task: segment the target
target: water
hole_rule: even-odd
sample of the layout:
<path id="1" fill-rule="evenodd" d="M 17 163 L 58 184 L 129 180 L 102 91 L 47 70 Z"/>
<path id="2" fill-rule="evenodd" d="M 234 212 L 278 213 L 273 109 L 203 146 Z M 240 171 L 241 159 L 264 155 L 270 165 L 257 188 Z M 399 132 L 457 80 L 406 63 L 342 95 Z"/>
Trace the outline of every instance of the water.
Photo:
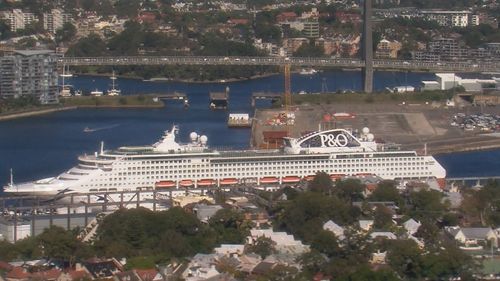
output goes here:
<path id="1" fill-rule="evenodd" d="M 194 131 L 207 135 L 211 146 L 220 147 L 245 148 L 249 146 L 250 129 L 228 129 L 226 124 L 228 111 L 211 111 L 208 107 L 208 91 L 223 91 L 226 87 L 230 88 L 229 112 L 253 112 L 250 103 L 252 92 L 262 91 L 281 92 L 284 84 L 283 77 L 278 75 L 256 80 L 227 83 L 209 83 L 203 84 L 171 82 L 148 82 L 131 79 L 117 79 L 118 86 L 124 94 L 182 92 L 187 94 L 191 105 L 188 110 L 183 109 L 182 103 L 167 101 L 167 107 L 158 109 L 85 109 L 60 112 L 33 117 L 0 122 L 0 186 L 9 181 L 9 169 L 13 168 L 15 181 L 20 182 L 57 175 L 77 164 L 77 156 L 84 153 L 91 154 L 99 150 L 100 142 L 104 141 L 106 147 L 113 148 L 124 145 L 139 145 L 152 144 L 161 136 L 163 131 L 176 124 L 181 128 L 180 139 L 186 141 L 190 132 Z M 447 168 L 449 176 L 491 176 L 500 174 L 500 149 L 492 152 L 481 152 L 438 156 L 438 160 Z M 292 75 L 292 92 L 306 91 L 311 92 L 320 92 L 324 80 L 329 91 L 340 89 L 353 89 L 360 90 L 362 85 L 360 73 L 355 71 L 334 71 L 310 76 Z M 418 86 L 421 80 L 434 80 L 434 74 L 422 73 L 375 72 L 375 89 L 379 90 L 400 85 Z M 89 91 L 97 88 L 104 91 L 109 88 L 110 79 L 106 77 L 79 76 L 68 80 L 77 89 Z M 257 106 L 268 106 L 270 102 L 260 101 Z M 95 130 L 91 132 L 83 132 L 86 127 Z"/>

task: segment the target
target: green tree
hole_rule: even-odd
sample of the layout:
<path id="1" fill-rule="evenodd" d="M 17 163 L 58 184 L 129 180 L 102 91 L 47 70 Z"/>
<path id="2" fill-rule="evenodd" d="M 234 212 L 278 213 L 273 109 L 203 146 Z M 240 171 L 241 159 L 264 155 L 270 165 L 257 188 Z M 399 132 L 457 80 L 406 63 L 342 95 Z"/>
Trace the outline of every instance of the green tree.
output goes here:
<path id="1" fill-rule="evenodd" d="M 381 181 L 377 186 L 377 187 L 372 193 L 369 197 L 369 201 L 381 202 L 385 202 L 389 201 L 394 202 L 399 206 L 401 207 L 404 201 L 398 190 L 394 181 Z"/>
<path id="2" fill-rule="evenodd" d="M 89 57 L 102 56 L 107 53 L 106 46 L 105 42 L 97 34 L 91 34 L 87 37 L 82 38 L 77 42 L 70 46 L 66 54 L 67 56 L 82 57 Z"/>
<path id="3" fill-rule="evenodd" d="M 311 248 L 319 252 L 324 254 L 328 257 L 331 257 L 339 255 L 340 249 L 340 247 L 338 241 L 338 237 L 335 236 L 332 232 L 325 230 L 321 230 L 313 239 L 311 244 Z"/>
<path id="4" fill-rule="evenodd" d="M 382 205 L 378 205 L 375 210 L 374 217 L 374 223 L 373 227 L 376 229 L 389 229 L 392 225 L 393 227 L 392 213 L 390 209 Z"/>
<path id="5" fill-rule="evenodd" d="M 333 189 L 333 183 L 330 177 L 327 173 L 323 172 L 317 172 L 315 176 L 312 181 L 308 183 L 308 189 L 314 192 L 328 193 L 329 192 Z"/>
<path id="6" fill-rule="evenodd" d="M 387 259 L 389 264 L 396 272 L 405 277 L 412 280 L 417 280 L 421 278 L 423 274 L 422 271 L 422 259 L 424 259 L 423 254 L 416 243 L 412 240 L 393 240 L 389 247 L 387 255 Z"/>
<path id="7" fill-rule="evenodd" d="M 56 32 L 56 40 L 59 42 L 70 42 L 75 36 L 77 32 L 76 27 L 72 24 L 68 22 L 66 24 L 65 22 L 61 29 L 58 29 Z"/>
<path id="8" fill-rule="evenodd" d="M 428 218 L 431 219 L 435 219 L 440 218 L 446 209 L 445 205 L 441 202 L 442 198 L 442 193 L 434 190 L 422 190 L 418 192 L 412 192 L 410 195 L 410 200 L 413 207 L 410 212 L 411 216 L 416 218 L 420 220 Z"/>
<path id="9" fill-rule="evenodd" d="M 251 245 L 248 245 L 246 249 L 247 252 L 258 254 L 263 259 L 264 259 L 268 256 L 276 252 L 275 246 L 275 242 L 271 240 L 272 239 L 262 236 L 257 238 L 255 242 Z"/>
<path id="10" fill-rule="evenodd" d="M 293 56 L 300 57 L 320 57 L 324 56 L 324 48 L 321 46 L 316 46 L 313 41 L 310 43 L 306 43 L 301 45 L 293 54 Z"/>
<path id="11" fill-rule="evenodd" d="M 44 230 L 41 234 L 36 237 L 36 239 L 41 248 L 44 255 L 49 258 L 61 259 L 70 262 L 70 265 L 74 263 L 81 248 L 85 248 L 85 245 L 79 241 L 77 239 L 73 232 L 64 229 L 56 226 L 52 226 Z"/>
<path id="12" fill-rule="evenodd" d="M 218 233 L 218 243 L 228 243 L 232 244 L 243 243 L 245 239 L 249 234 L 249 230 L 252 226 L 245 222 L 243 214 L 235 210 L 229 209 L 220 209 L 215 215 L 211 217 L 209 221 L 209 225 Z"/>

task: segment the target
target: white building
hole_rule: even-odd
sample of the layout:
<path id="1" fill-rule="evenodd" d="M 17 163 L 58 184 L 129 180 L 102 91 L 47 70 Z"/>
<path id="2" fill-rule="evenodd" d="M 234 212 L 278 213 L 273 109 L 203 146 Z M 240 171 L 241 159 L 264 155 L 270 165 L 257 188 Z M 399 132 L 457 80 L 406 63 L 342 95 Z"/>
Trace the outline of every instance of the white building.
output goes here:
<path id="1" fill-rule="evenodd" d="M 251 229 L 250 235 L 247 239 L 247 244 L 254 244 L 259 237 L 265 237 L 271 239 L 275 243 L 275 247 L 278 252 L 282 253 L 297 254 L 301 254 L 305 252 L 309 251 L 309 246 L 305 245 L 299 240 L 295 240 L 294 236 L 290 235 L 285 232 L 275 232 L 271 229 Z"/>
<path id="2" fill-rule="evenodd" d="M 421 225 L 421 223 L 417 221 L 412 218 L 410 218 L 410 219 L 403 223 L 403 227 L 404 227 L 408 234 L 408 235 L 412 235 L 416 233 Z"/>
<path id="3" fill-rule="evenodd" d="M 22 220 L 18 220 L 17 223 L 13 220 L 9 220 L 2 218 L 0 220 L 0 235 L 7 241 L 12 243 L 30 236 L 31 234 L 31 225 L 30 221 Z"/>
<path id="4" fill-rule="evenodd" d="M 62 28 L 65 23 L 72 22 L 72 18 L 71 14 L 65 13 L 62 10 L 58 9 L 52 9 L 50 13 L 44 13 L 43 15 L 43 19 L 44 29 L 48 31 L 53 34 L 55 34 L 57 30 Z"/>
<path id="5" fill-rule="evenodd" d="M 37 20 L 34 14 L 32 13 L 26 13 L 19 9 L 13 9 L 12 11 L 8 11 L 3 13 L 3 18 L 6 19 L 10 27 L 10 30 L 15 32 L 19 30 L 25 29 L 28 26 L 33 23 Z"/>
<path id="6" fill-rule="evenodd" d="M 471 11 L 454 11 L 432 10 L 420 10 L 420 16 L 428 20 L 432 20 L 438 22 L 438 24 L 442 26 L 455 27 L 467 27 L 469 24 L 469 19 L 471 15 Z"/>
<path id="7" fill-rule="evenodd" d="M 345 237 L 344 233 L 345 229 L 337 224 L 331 220 L 329 220 L 323 225 L 323 229 L 332 232 L 339 240 L 343 240 Z"/>

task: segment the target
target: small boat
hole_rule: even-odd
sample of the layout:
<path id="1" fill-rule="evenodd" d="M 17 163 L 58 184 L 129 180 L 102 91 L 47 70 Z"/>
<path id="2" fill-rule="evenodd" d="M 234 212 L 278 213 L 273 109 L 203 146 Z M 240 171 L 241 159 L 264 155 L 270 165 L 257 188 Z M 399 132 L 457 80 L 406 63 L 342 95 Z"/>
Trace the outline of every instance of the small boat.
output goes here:
<path id="1" fill-rule="evenodd" d="M 182 187 L 190 187 L 194 185 L 192 184 L 194 184 L 192 180 L 181 180 L 179 184 Z"/>
<path id="2" fill-rule="evenodd" d="M 307 68 L 309 69 L 301 69 L 301 72 L 300 70 L 299 74 L 304 75 L 313 75 L 317 73 L 317 71 L 316 70 L 312 68 Z"/>
<path id="3" fill-rule="evenodd" d="M 220 181 L 220 185 L 234 185 L 238 184 L 238 180 L 235 178 L 225 178 Z"/>
<path id="4" fill-rule="evenodd" d="M 287 176 L 282 178 L 282 183 L 296 183 L 300 182 L 301 178 L 297 176 Z"/>
<path id="5" fill-rule="evenodd" d="M 260 179 L 260 183 L 263 184 L 270 184 L 277 183 L 279 182 L 278 178 L 274 177 L 264 177 Z"/>
<path id="6" fill-rule="evenodd" d="M 197 186 L 212 186 L 216 184 L 216 181 L 212 179 L 202 179 L 197 181 Z"/>
<path id="7" fill-rule="evenodd" d="M 164 180 L 166 181 L 160 181 L 155 183 L 155 188 L 159 189 L 164 188 L 171 188 L 176 186 L 176 183 L 174 181 L 168 180 Z"/>
<path id="8" fill-rule="evenodd" d="M 90 92 L 91 96 L 102 96 L 103 94 L 103 92 L 97 89 L 94 89 L 96 90 Z"/>
<path id="9" fill-rule="evenodd" d="M 88 127 L 85 127 L 83 130 L 83 132 L 94 132 L 95 130 Z"/>
<path id="10" fill-rule="evenodd" d="M 112 75 L 110 78 L 112 81 L 112 85 L 111 89 L 108 90 L 107 93 L 108 96 L 119 96 L 121 94 L 121 90 L 116 88 L 115 85 L 115 80 L 118 78 L 115 76 L 115 72 L 113 70 Z"/>

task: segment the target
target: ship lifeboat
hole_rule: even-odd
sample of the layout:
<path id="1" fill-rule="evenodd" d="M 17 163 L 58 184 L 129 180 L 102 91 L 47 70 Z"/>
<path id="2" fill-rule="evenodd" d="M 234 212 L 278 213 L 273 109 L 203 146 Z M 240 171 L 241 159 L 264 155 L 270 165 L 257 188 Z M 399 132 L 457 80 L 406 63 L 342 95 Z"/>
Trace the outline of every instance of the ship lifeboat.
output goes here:
<path id="1" fill-rule="evenodd" d="M 180 186 L 185 187 L 190 187 L 194 185 L 192 184 L 194 184 L 192 180 L 181 180 L 179 184 Z"/>
<path id="2" fill-rule="evenodd" d="M 314 179 L 315 175 L 309 175 L 304 178 L 306 181 L 312 181 Z"/>
<path id="3" fill-rule="evenodd" d="M 198 180 L 197 183 L 198 186 L 211 186 L 216 184 L 215 180 L 211 179 L 200 179 L 202 180 Z"/>
<path id="4" fill-rule="evenodd" d="M 296 183 L 300 182 L 301 178 L 297 176 L 287 176 L 282 178 L 282 183 Z"/>
<path id="5" fill-rule="evenodd" d="M 339 179 L 340 179 L 346 175 L 342 174 L 331 174 L 330 176 L 331 180 L 335 181 Z"/>
<path id="6" fill-rule="evenodd" d="M 155 183 L 155 188 L 171 188 L 176 186 L 175 182 L 170 180 L 165 180 L 167 181 L 160 181 Z"/>
<path id="7" fill-rule="evenodd" d="M 272 184 L 277 183 L 279 182 L 278 178 L 274 177 L 264 177 L 260 179 L 260 183 L 263 184 Z"/>
<path id="8" fill-rule="evenodd" d="M 238 180 L 235 178 L 225 178 L 220 181 L 220 185 L 234 185 L 238 184 Z"/>

